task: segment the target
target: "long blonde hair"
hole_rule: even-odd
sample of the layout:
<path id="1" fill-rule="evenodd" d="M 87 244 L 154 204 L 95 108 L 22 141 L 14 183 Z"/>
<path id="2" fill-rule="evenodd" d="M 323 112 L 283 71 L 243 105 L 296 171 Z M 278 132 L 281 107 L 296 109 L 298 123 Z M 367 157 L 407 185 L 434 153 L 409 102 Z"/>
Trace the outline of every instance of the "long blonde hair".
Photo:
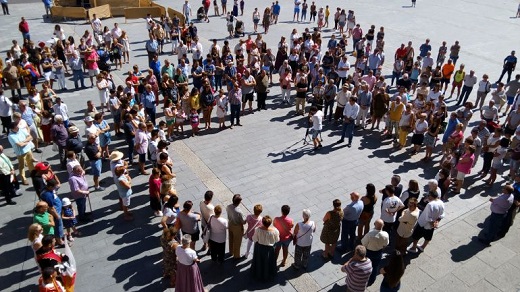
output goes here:
<path id="1" fill-rule="evenodd" d="M 33 241 L 37 238 L 40 232 L 39 229 L 43 228 L 42 227 L 41 225 L 37 223 L 34 223 L 30 225 L 28 229 L 28 240 L 32 242 Z"/>

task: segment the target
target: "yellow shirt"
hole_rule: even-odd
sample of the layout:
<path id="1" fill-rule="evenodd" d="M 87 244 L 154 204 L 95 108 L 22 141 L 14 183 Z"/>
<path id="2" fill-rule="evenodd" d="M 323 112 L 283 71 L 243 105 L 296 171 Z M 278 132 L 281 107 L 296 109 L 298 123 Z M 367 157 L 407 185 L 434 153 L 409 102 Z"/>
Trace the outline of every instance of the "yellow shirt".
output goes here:
<path id="1" fill-rule="evenodd" d="M 398 106 L 395 102 L 395 101 L 391 103 L 389 111 L 389 117 L 391 121 L 395 122 L 399 122 L 400 119 L 404 110 L 405 110 L 405 104 L 401 102 Z"/>
<path id="2" fill-rule="evenodd" d="M 329 17 L 330 15 L 330 10 L 331 9 L 327 8 L 325 10 L 325 17 Z"/>
<path id="3" fill-rule="evenodd" d="M 200 102 L 199 95 L 197 94 L 193 96 L 190 96 L 190 107 L 193 109 L 199 110 L 200 108 Z"/>

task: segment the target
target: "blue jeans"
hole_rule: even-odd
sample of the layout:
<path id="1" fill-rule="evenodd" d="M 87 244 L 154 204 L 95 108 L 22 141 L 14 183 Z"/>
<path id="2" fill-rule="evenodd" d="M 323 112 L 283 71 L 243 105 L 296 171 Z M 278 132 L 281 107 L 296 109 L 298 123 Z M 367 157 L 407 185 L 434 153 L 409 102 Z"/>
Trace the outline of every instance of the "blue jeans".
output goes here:
<path id="1" fill-rule="evenodd" d="M 213 76 L 215 77 L 215 88 L 214 88 L 215 90 L 222 89 L 222 81 L 223 75 L 217 75 Z"/>
<path id="2" fill-rule="evenodd" d="M 324 118 L 328 117 L 327 116 L 327 112 L 329 114 L 328 121 L 330 122 L 332 119 L 334 103 L 334 99 L 330 100 L 332 101 L 326 101 L 325 99 L 324 114 Z"/>
<path id="3" fill-rule="evenodd" d="M 75 200 L 77 206 L 78 212 L 78 219 L 82 219 L 86 218 L 86 198 L 79 198 Z"/>
<path id="4" fill-rule="evenodd" d="M 128 161 L 131 165 L 133 162 L 133 155 L 135 143 L 133 138 L 131 139 L 126 139 L 126 140 L 128 147 Z"/>
<path id="5" fill-rule="evenodd" d="M 156 108 L 154 107 L 152 108 L 145 108 L 145 110 L 150 120 L 155 127 L 156 123 Z"/>
<path id="6" fill-rule="evenodd" d="M 485 229 L 485 239 L 487 243 L 494 241 L 498 232 L 500 229 L 507 214 L 503 214 L 493 213 L 493 211 L 489 217 L 489 219 L 488 224 Z"/>
<path id="7" fill-rule="evenodd" d="M 85 87 L 84 81 L 83 72 L 82 70 L 73 70 L 73 78 L 74 84 L 76 89 L 78 89 L 78 81 L 80 81 L 81 85 L 81 87 Z"/>
<path id="8" fill-rule="evenodd" d="M 54 218 L 55 224 L 54 231 L 55 229 L 55 236 L 58 238 L 62 238 L 64 237 L 63 222 L 61 217 L 61 213 L 58 213 L 59 217 L 59 219 Z"/>
<path id="9" fill-rule="evenodd" d="M 352 142 L 354 131 L 354 123 L 355 122 L 351 121 L 347 123 L 345 121 L 343 124 L 342 134 L 341 139 L 343 139 L 346 137 L 348 138 L 349 142 L 350 145 Z"/>
<path id="10" fill-rule="evenodd" d="M 367 249 L 367 253 L 366 256 L 371 260 L 373 269 L 368 282 L 367 286 L 369 286 L 373 284 L 374 283 L 376 278 L 379 273 L 379 268 L 378 268 L 382 258 L 382 250 L 376 251 L 372 251 Z"/>
<path id="11" fill-rule="evenodd" d="M 355 234 L 358 223 L 358 220 L 342 220 L 341 242 L 342 249 L 344 250 L 348 249 L 349 250 L 354 250 L 356 240 L 356 236 Z"/>
<path id="12" fill-rule="evenodd" d="M 391 87 L 394 83 L 394 80 L 399 80 L 400 76 L 401 76 L 401 72 L 397 72 L 393 71 L 392 74 L 391 83 Z"/>
<path id="13" fill-rule="evenodd" d="M 240 123 L 240 114 L 241 106 L 240 104 L 234 105 L 236 104 L 231 104 L 230 109 L 230 119 L 231 125 L 233 125 L 235 124 L 234 122 L 236 118 L 236 124 L 241 124 Z"/>

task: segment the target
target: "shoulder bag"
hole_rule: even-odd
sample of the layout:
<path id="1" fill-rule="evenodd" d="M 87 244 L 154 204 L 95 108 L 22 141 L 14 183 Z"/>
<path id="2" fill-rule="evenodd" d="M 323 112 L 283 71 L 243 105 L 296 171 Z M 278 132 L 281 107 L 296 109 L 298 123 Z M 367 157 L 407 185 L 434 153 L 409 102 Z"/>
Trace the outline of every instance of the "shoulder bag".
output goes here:
<path id="1" fill-rule="evenodd" d="M 312 224 L 306 232 L 300 236 L 299 237 L 295 234 L 293 238 L 293 244 L 296 245 L 297 245 L 297 243 L 298 239 L 304 236 L 311 230 L 315 228 L 314 224 Z"/>

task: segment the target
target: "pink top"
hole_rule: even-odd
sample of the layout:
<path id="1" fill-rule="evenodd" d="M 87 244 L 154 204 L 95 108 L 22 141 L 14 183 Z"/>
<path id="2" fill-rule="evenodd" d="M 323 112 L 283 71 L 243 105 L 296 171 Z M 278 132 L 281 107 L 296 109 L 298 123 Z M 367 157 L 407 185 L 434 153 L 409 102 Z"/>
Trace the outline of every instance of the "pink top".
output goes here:
<path id="1" fill-rule="evenodd" d="M 464 135 L 462 131 L 454 131 L 450 136 L 456 143 L 455 142 L 455 147 L 458 147 L 464 136 L 462 135 Z"/>
<path id="2" fill-rule="evenodd" d="M 282 216 L 280 217 L 276 217 L 273 224 L 275 228 L 279 231 L 280 235 L 280 241 L 284 241 L 287 240 L 292 237 L 292 229 L 294 225 L 292 219 L 286 216 Z"/>
<path id="3" fill-rule="evenodd" d="M 91 69 L 93 70 L 98 69 L 98 63 L 97 65 L 98 55 L 96 51 L 92 51 L 91 53 L 86 56 L 86 61 L 91 60 L 95 62 L 87 62 L 86 67 L 88 68 L 86 69 Z"/>
<path id="4" fill-rule="evenodd" d="M 461 157 L 456 167 L 457 170 L 466 174 L 470 174 L 473 163 L 475 158 L 474 154 L 468 153 L 464 153 Z M 469 157 L 469 161 L 465 162 L 463 162 L 463 159 Z"/>
<path id="5" fill-rule="evenodd" d="M 138 130 L 135 136 L 135 145 L 138 145 L 137 149 L 137 153 L 141 154 L 145 154 L 147 153 L 148 145 L 148 141 L 146 131 Z"/>
<path id="6" fill-rule="evenodd" d="M 252 238 L 255 232 L 254 229 L 255 229 L 262 226 L 262 216 L 258 216 L 258 218 L 255 218 L 255 216 L 251 214 L 249 215 L 247 215 L 246 220 L 247 226 L 246 235 L 248 239 L 252 240 Z"/>

